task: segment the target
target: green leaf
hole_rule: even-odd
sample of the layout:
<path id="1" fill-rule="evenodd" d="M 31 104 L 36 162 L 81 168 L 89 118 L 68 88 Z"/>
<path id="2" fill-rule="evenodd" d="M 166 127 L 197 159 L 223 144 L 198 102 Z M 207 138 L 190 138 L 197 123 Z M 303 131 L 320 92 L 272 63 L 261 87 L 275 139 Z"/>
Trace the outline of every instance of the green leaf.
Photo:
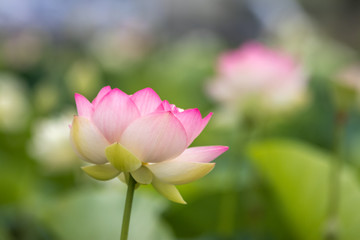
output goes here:
<path id="1" fill-rule="evenodd" d="M 134 171 L 140 167 L 141 167 L 142 162 L 129 151 L 119 143 L 114 143 L 105 149 L 106 156 L 108 160 L 114 167 L 120 171 L 125 172 L 129 172 Z"/>
<path id="2" fill-rule="evenodd" d="M 102 165 L 94 165 L 81 167 L 81 169 L 91 177 L 92 177 L 95 179 L 104 181 L 109 180 L 119 175 L 120 171 L 119 171 L 116 169 L 110 164 L 106 164 Z"/>
<path id="3" fill-rule="evenodd" d="M 324 232 L 327 213 L 327 209 L 329 202 L 329 183 L 330 163 L 335 160 L 331 155 L 313 147 L 298 142 L 281 140 L 271 140 L 263 142 L 257 143 L 250 145 L 249 152 L 252 159 L 262 175 L 267 179 L 282 207 L 285 215 L 293 229 L 299 239 L 309 240 L 322 239 Z M 341 175 L 341 192 L 339 208 L 339 229 L 340 239 L 345 240 L 357 239 L 360 234 L 360 208 L 358 207 L 360 203 L 360 191 L 354 175 L 349 169 L 343 168 Z"/>

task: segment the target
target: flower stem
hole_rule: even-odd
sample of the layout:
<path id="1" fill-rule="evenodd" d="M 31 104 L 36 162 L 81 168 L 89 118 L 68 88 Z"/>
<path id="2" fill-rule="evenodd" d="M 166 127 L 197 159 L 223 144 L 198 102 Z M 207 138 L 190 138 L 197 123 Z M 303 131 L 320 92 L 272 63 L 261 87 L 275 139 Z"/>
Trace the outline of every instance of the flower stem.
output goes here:
<path id="1" fill-rule="evenodd" d="M 339 239 L 338 213 L 339 209 L 341 188 L 341 173 L 343 162 L 342 145 L 344 140 L 344 136 L 345 126 L 348 118 L 347 113 L 341 112 L 336 113 L 335 120 L 334 148 L 334 151 L 336 157 L 332 163 L 329 175 L 329 200 L 327 212 L 327 219 L 324 240 L 335 240 Z"/>
<path id="2" fill-rule="evenodd" d="M 123 217 L 122 228 L 120 239 L 121 240 L 127 240 L 128 238 L 128 234 L 130 219 L 132 205 L 134 193 L 136 182 L 130 173 L 129 175 L 128 187 L 127 192 L 125 206 Z"/>

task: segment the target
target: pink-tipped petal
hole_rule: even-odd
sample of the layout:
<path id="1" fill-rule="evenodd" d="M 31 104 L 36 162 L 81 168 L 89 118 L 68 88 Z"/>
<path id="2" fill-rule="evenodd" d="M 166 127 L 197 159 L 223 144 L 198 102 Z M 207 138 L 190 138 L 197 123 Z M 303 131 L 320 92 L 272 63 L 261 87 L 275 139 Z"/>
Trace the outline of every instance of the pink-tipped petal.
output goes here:
<path id="1" fill-rule="evenodd" d="M 154 90 L 150 88 L 146 88 L 134 93 L 131 97 L 131 98 L 137 106 L 142 116 L 146 115 L 155 111 L 161 103 L 162 102 L 160 98 Z"/>
<path id="2" fill-rule="evenodd" d="M 168 101 L 167 100 L 163 100 L 165 101 L 162 101 L 155 111 L 157 112 L 166 111 L 171 111 L 171 107 Z"/>
<path id="3" fill-rule="evenodd" d="M 107 162 L 105 154 L 105 149 L 109 144 L 109 143 L 96 127 L 90 120 L 84 117 L 79 117 L 75 116 L 73 121 L 71 130 L 70 135 L 71 142 L 73 147 L 75 151 L 79 156 L 79 157 L 88 162 L 96 164 L 102 164 Z"/>
<path id="4" fill-rule="evenodd" d="M 93 113 L 92 120 L 99 129 L 108 140 L 109 142 L 113 143 L 119 141 L 123 132 L 130 123 L 140 116 L 139 111 L 135 104 L 130 98 L 127 94 L 118 89 L 114 89 L 106 95 L 105 95 L 95 108 Z"/>
<path id="5" fill-rule="evenodd" d="M 188 145 L 190 145 L 195 138 L 200 134 L 203 120 L 200 111 L 197 109 L 189 109 L 182 112 L 177 113 L 176 116 L 180 121 L 184 127 L 186 131 L 188 138 Z"/>
<path id="6" fill-rule="evenodd" d="M 223 153 L 228 150 L 229 147 L 225 146 L 206 146 L 202 147 L 195 147 L 186 149 L 184 152 L 177 157 L 170 161 L 179 161 L 207 163 L 212 161 L 222 154 Z"/>
<path id="7" fill-rule="evenodd" d="M 213 114 L 211 111 L 205 118 L 202 119 L 204 120 L 202 120 L 200 128 L 198 130 L 195 135 L 197 136 L 195 138 L 202 132 L 207 125 L 211 118 Z"/>
<path id="8" fill-rule="evenodd" d="M 102 99 L 105 95 L 111 91 L 111 87 L 110 86 L 106 86 L 102 88 L 92 102 L 92 103 L 94 107 L 97 106 L 97 105 Z"/>
<path id="9" fill-rule="evenodd" d="M 156 108 L 155 112 L 168 111 L 170 111 L 174 113 L 179 113 L 180 111 L 181 110 L 174 105 L 175 104 L 170 104 L 167 100 L 163 100 L 165 101 L 162 101 L 160 105 Z"/>
<path id="10" fill-rule="evenodd" d="M 187 136 L 185 130 L 179 120 L 170 112 L 161 112 L 147 115 L 136 120 L 129 125 L 122 135 L 120 143 L 124 146 L 136 156 L 144 162 L 159 162 L 176 157 L 185 150 L 187 143 Z"/>
<path id="11" fill-rule="evenodd" d="M 93 112 L 93 107 L 91 103 L 83 96 L 81 94 L 75 93 L 75 100 L 78 113 L 78 117 L 79 116 L 90 118 Z"/>

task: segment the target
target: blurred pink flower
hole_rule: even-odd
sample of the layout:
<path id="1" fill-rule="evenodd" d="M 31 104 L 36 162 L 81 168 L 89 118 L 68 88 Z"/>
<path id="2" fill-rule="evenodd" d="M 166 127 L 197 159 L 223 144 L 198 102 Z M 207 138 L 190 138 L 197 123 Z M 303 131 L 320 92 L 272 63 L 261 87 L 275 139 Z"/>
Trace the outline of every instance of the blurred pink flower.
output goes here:
<path id="1" fill-rule="evenodd" d="M 238 49 L 222 54 L 218 60 L 217 75 L 214 80 L 208 87 L 209 94 L 216 100 L 228 104 L 243 107 L 249 107 L 249 105 L 267 109 L 277 110 L 291 106 L 296 102 L 302 99 L 306 85 L 307 80 L 303 70 L 299 64 L 292 58 L 282 53 L 270 49 L 259 43 L 253 42 L 245 44 Z"/>
<path id="2" fill-rule="evenodd" d="M 353 63 L 351 64 L 346 66 L 340 70 L 336 77 L 337 83 L 343 85 L 341 86 L 347 87 L 354 90 L 359 93 L 360 91 L 360 63 Z"/>
<path id="3" fill-rule="evenodd" d="M 336 107 L 338 111 L 348 112 L 352 108 L 359 105 L 360 95 L 360 64 L 356 62 L 343 66 L 334 77 L 332 84 L 333 88 L 333 92 L 334 102 Z"/>
<path id="4" fill-rule="evenodd" d="M 109 180 L 121 174 L 123 179 L 130 175 L 140 184 L 151 184 L 162 194 L 170 200 L 181 203 L 185 203 L 174 185 L 187 183 L 202 177 L 212 170 L 214 163 L 209 163 L 229 148 L 221 146 L 188 147 L 207 125 L 212 113 L 203 118 L 198 109 L 183 110 L 165 100 L 164 101 L 150 88 L 145 88 L 130 96 L 118 89 L 112 89 L 108 86 L 102 89 L 91 103 L 80 94 L 74 94 L 79 116 L 75 116 L 71 128 L 71 141 L 74 149 L 81 159 L 96 165 L 83 167 L 84 172 L 99 180 Z"/>

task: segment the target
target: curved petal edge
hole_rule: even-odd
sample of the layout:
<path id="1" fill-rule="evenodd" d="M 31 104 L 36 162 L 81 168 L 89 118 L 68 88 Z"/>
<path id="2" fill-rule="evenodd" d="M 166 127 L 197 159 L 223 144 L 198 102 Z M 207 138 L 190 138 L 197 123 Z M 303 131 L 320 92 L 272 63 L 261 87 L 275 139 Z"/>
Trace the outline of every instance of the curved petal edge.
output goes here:
<path id="1" fill-rule="evenodd" d="M 174 202 L 182 204 L 186 204 L 180 193 L 174 185 L 165 183 L 158 180 L 159 179 L 154 178 L 152 182 L 153 187 L 162 195 L 168 199 Z"/>
<path id="2" fill-rule="evenodd" d="M 156 178 L 163 182 L 171 184 L 179 185 L 188 183 L 194 181 L 203 177 L 209 173 L 214 167 L 216 163 L 202 163 L 192 162 L 174 161 L 172 160 L 164 162 L 152 164 L 147 166 L 149 168 Z"/>
<path id="3" fill-rule="evenodd" d="M 114 178 L 120 174 L 121 173 L 110 164 L 106 164 L 102 165 L 94 165 L 81 167 L 82 170 L 91 177 L 98 180 L 104 181 L 109 180 Z"/>
<path id="4" fill-rule="evenodd" d="M 70 139 L 73 147 L 75 151 L 79 156 L 81 158 L 88 162 L 96 164 L 103 164 L 107 162 L 105 154 L 105 149 L 109 144 L 109 143 L 96 127 L 88 118 L 75 116 L 71 127 L 70 134 Z"/>
<path id="5" fill-rule="evenodd" d="M 194 147 L 186 149 L 184 152 L 177 157 L 172 160 L 173 161 L 185 161 L 190 162 L 207 163 L 212 161 L 225 152 L 230 148 L 226 146 L 202 146 L 200 147 Z"/>

